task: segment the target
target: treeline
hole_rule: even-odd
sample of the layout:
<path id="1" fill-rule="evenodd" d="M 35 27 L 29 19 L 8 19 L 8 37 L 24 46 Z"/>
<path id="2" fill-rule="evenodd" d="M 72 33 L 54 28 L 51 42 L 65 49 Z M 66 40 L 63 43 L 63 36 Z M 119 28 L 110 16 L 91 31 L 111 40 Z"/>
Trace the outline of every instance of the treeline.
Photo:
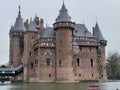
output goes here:
<path id="1" fill-rule="evenodd" d="M 116 52 L 109 52 L 107 59 L 107 63 L 106 66 L 108 79 L 114 79 L 115 80 L 120 79 L 120 54 L 119 53 L 115 51 Z"/>
<path id="2" fill-rule="evenodd" d="M 0 65 L 0 68 L 9 68 L 9 66 L 10 68 L 9 63 L 7 63 L 3 65 Z"/>

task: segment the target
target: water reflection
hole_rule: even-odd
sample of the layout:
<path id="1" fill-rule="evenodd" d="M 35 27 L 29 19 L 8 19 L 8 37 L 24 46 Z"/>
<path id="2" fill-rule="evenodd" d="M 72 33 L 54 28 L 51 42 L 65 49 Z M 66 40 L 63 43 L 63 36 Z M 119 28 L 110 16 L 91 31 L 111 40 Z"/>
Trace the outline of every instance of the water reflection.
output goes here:
<path id="1" fill-rule="evenodd" d="M 101 90 L 116 90 L 118 88 L 120 90 L 120 82 L 114 82 L 100 83 L 91 83 L 85 82 L 87 83 L 16 83 L 12 84 L 14 83 L 10 84 L 4 84 L 0 85 L 0 90 L 88 90 L 89 85 L 98 85 L 100 89 Z"/>

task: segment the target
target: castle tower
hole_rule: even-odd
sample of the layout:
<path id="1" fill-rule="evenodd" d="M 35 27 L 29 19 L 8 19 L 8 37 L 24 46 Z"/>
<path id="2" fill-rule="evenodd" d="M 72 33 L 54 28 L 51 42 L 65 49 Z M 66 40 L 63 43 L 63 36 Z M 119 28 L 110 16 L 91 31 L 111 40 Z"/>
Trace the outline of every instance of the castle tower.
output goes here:
<path id="1" fill-rule="evenodd" d="M 10 60 L 9 58 L 10 65 L 11 67 L 15 67 L 21 64 L 23 62 L 21 60 L 22 58 L 24 46 L 24 40 L 23 42 L 24 36 L 23 37 L 25 29 L 23 22 L 23 20 L 21 16 L 20 5 L 19 7 L 19 11 L 17 19 L 16 17 L 16 21 L 14 25 L 14 26 L 11 27 L 9 35 L 10 39 Z"/>
<path id="2" fill-rule="evenodd" d="M 34 67 L 35 59 L 33 49 L 33 43 L 34 45 L 36 38 L 37 40 L 37 30 L 36 17 L 35 18 L 32 22 L 32 19 L 29 24 L 28 28 L 24 34 L 24 43 L 25 41 L 24 46 L 24 52 L 23 56 L 24 60 L 24 80 L 25 82 L 28 81 L 29 78 L 27 77 L 31 77 L 31 74 L 35 76 L 34 73 L 35 75 L 34 71 Z"/>
<path id="3" fill-rule="evenodd" d="M 66 8 L 64 4 L 64 2 L 62 6 L 62 7 L 59 13 L 59 15 L 56 20 L 56 22 L 52 25 L 54 25 L 54 29 L 56 32 L 56 78 L 59 82 L 60 79 L 60 81 L 63 80 L 71 80 L 73 79 L 73 75 L 71 74 L 73 74 L 72 59 L 72 37 L 75 24 L 75 22 L 74 24 L 71 20 L 71 17 L 69 16 Z"/>
<path id="4" fill-rule="evenodd" d="M 97 22 L 93 31 L 93 35 L 94 35 L 97 41 L 98 45 L 98 58 L 99 64 L 98 62 L 99 66 L 98 64 L 99 68 L 98 66 L 99 72 L 99 76 L 101 81 L 106 81 L 107 80 L 106 71 L 106 61 L 105 48 L 107 44 L 107 42 L 104 38 L 99 27 L 98 23 Z"/>

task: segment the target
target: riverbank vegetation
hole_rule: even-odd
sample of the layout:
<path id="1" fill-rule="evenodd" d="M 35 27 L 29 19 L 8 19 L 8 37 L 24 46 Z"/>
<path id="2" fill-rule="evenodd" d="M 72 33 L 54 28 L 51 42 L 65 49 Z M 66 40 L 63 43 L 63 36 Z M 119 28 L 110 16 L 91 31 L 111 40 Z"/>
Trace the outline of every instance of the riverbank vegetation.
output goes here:
<path id="1" fill-rule="evenodd" d="M 10 67 L 9 63 L 7 63 L 3 65 L 0 65 L 0 68 L 9 68 Z"/>
<path id="2" fill-rule="evenodd" d="M 107 59 L 107 65 L 106 63 L 107 71 L 108 79 L 120 79 L 120 54 L 119 53 L 115 51 L 116 52 L 109 52 Z"/>

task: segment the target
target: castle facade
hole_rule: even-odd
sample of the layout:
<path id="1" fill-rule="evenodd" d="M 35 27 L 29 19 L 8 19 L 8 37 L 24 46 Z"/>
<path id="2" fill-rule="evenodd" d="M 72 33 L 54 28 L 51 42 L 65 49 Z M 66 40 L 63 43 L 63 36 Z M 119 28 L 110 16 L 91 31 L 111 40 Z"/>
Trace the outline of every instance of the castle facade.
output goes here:
<path id="1" fill-rule="evenodd" d="M 26 82 L 47 82 L 64 81 L 68 81 L 72 82 L 77 81 L 105 81 L 107 80 L 106 75 L 106 66 L 105 49 L 107 42 L 104 38 L 99 27 L 98 23 L 97 22 L 94 28 L 93 26 L 93 34 L 91 34 L 86 27 L 85 24 L 78 24 L 74 22 L 71 21 L 71 17 L 69 16 L 68 11 L 63 2 L 63 4 L 58 16 L 53 24 L 53 27 L 44 27 L 44 21 L 43 19 L 39 19 L 39 17 L 35 16 L 34 20 L 30 20 L 30 23 L 27 19 L 24 23 L 21 15 L 20 6 L 18 16 L 14 25 L 15 26 L 11 26 L 10 33 L 9 32 L 10 40 L 10 60 L 9 60 L 11 67 L 16 67 L 19 65 L 23 64 L 24 66 L 23 74 L 19 75 L 16 79 L 20 79 L 25 81 Z"/>

